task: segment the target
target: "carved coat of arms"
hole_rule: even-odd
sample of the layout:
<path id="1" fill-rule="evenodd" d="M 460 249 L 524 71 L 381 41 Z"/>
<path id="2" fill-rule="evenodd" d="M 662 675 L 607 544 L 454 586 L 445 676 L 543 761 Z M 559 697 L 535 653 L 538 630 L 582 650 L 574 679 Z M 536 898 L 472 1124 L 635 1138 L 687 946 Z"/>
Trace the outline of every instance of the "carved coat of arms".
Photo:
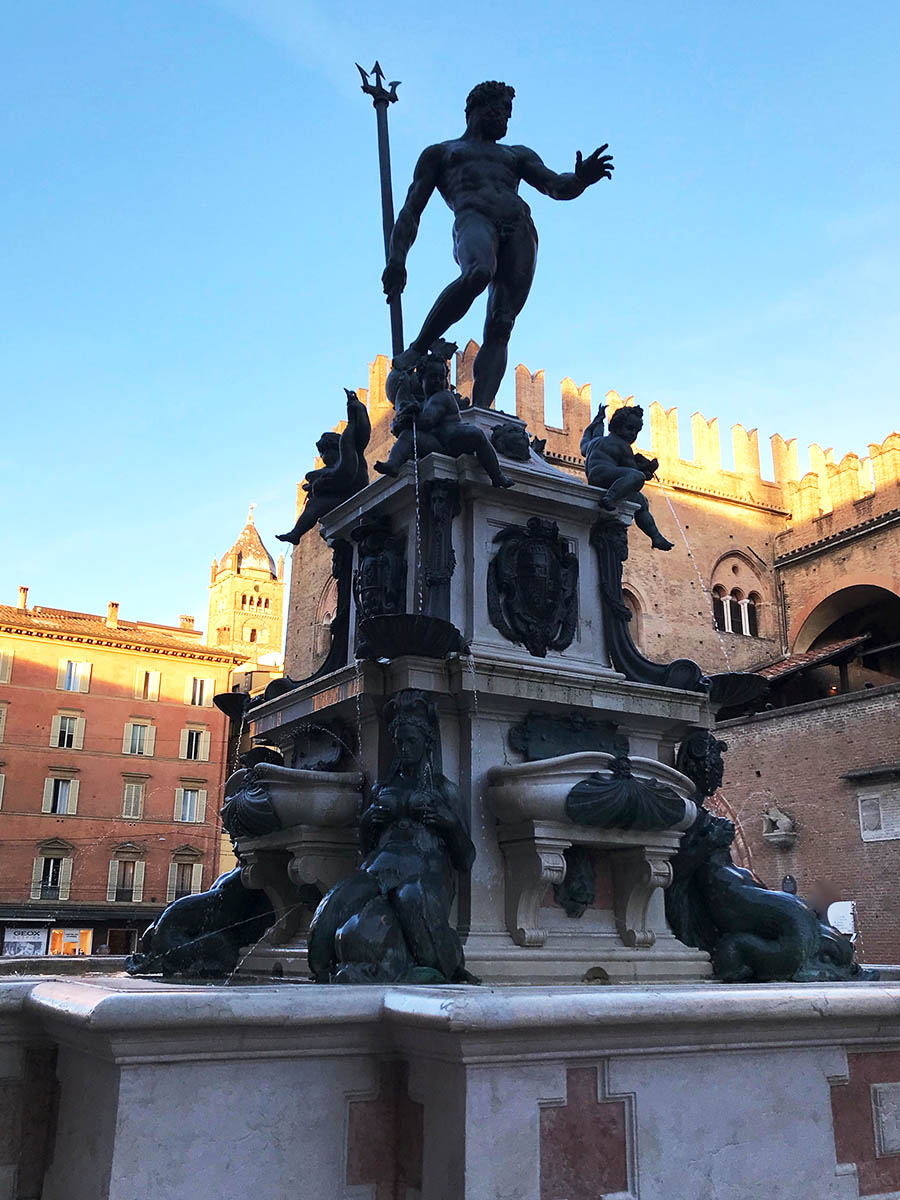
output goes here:
<path id="1" fill-rule="evenodd" d="M 494 539 L 499 548 L 489 566 L 487 587 L 489 616 L 492 623 L 507 640 L 525 645 L 531 655 L 543 658 L 550 649 L 563 650 L 571 644 L 575 633 L 577 618 L 578 560 L 561 537 L 554 521 L 532 516 L 525 526 L 511 525 L 498 532 Z"/>

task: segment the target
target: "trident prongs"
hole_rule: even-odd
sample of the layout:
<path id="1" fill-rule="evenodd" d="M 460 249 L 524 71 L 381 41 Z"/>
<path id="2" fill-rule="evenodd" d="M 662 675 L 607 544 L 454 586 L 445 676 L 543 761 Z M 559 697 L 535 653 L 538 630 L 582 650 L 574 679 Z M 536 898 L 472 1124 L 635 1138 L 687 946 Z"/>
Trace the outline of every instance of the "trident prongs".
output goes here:
<path id="1" fill-rule="evenodd" d="M 384 84 L 384 74 L 377 59 L 370 73 L 366 71 L 357 63 L 356 65 L 362 79 L 362 90 L 373 98 L 373 104 L 377 105 L 380 102 L 385 104 L 395 102 L 398 98 L 396 90 L 401 81 L 391 81 L 385 89 Z M 375 79 L 374 85 L 370 80 L 370 75 L 374 75 Z"/>

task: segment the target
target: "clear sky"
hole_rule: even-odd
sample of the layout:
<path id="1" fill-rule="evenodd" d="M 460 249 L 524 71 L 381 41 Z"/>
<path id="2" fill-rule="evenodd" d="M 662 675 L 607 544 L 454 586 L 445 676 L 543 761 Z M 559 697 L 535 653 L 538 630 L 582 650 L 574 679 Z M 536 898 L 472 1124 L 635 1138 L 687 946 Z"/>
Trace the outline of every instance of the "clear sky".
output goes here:
<path id="1" fill-rule="evenodd" d="M 343 386 L 365 386 L 368 361 L 389 349 L 389 323 L 378 280 L 383 263 L 373 111 L 353 66 L 380 60 L 402 99 L 390 109 L 395 198 L 399 206 L 420 149 L 462 131 L 465 95 L 482 78 L 503 78 L 518 89 L 510 139 L 532 146 L 557 171 L 608 140 L 616 175 L 569 205 L 528 192 L 542 241 L 533 293 L 512 337 L 510 362 L 545 369 L 551 404 L 562 376 L 681 409 L 684 454 L 692 411 L 759 428 L 763 451 L 772 432 L 860 453 L 899 425 L 900 308 L 899 7 L 895 2 L 680 2 L 672 0 L 458 3 L 440 8 L 411 0 L 383 4 L 314 0 L 40 0 L 0 5 L 2 275 L 0 279 L 0 466 L 4 512 L 0 600 L 14 604 L 16 584 L 30 584 L 32 603 L 96 611 L 118 599 L 123 617 L 175 622 L 184 610 L 206 622 L 208 563 L 231 545 L 253 500 L 260 533 L 276 555 L 275 533 L 292 525 L 296 482 L 311 465 L 314 439 L 342 416 Z M 411 254 L 404 313 L 410 336 L 437 292 L 452 277 L 450 215 L 436 196 Z M 482 303 L 451 334 L 480 338 Z M 512 369 L 501 390 L 501 407 L 512 409 Z"/>

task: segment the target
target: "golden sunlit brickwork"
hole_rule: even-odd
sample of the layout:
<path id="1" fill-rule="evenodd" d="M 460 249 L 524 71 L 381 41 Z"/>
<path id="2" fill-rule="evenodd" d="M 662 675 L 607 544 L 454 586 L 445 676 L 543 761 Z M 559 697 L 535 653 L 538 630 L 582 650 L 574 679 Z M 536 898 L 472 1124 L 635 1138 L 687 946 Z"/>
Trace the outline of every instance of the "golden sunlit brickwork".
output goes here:
<path id="1" fill-rule="evenodd" d="M 217 875 L 221 824 L 217 813 L 226 769 L 226 718 L 213 704 L 214 694 L 230 689 L 233 670 L 244 661 L 241 654 L 206 646 L 191 617 L 181 617 L 179 627 L 119 619 L 118 604 L 110 603 L 106 616 L 27 605 L 27 589 L 21 588 L 17 607 L 0 605 L 0 923 L 9 953 L 25 953 L 26 943 L 57 953 L 91 953 L 106 945 L 113 954 L 132 950 L 137 935 L 174 897 L 206 889 Z"/>
<path id="2" fill-rule="evenodd" d="M 691 457 L 683 457 L 678 412 L 655 403 L 647 406 L 640 450 L 659 459 L 658 478 L 645 489 L 657 522 L 676 548 L 663 556 L 638 535 L 631 536 L 624 577 L 637 640 L 647 655 L 664 661 L 687 654 L 711 671 L 756 666 L 789 650 L 809 607 L 838 583 L 845 564 L 835 559 L 826 569 L 817 564 L 815 587 L 808 587 L 792 567 L 783 590 L 776 560 L 804 541 L 825 541 L 840 529 L 867 524 L 900 508 L 900 435 L 893 433 L 882 444 L 870 446 L 868 460 L 849 455 L 835 465 L 831 452 L 812 445 L 810 451 L 815 470 L 800 478 L 796 440 L 772 436 L 773 480 L 762 477 L 757 430 L 735 425 L 731 432 L 734 469 L 723 468 L 718 421 L 696 413 L 690 419 Z M 330 572 L 330 552 L 317 533 L 309 533 L 294 553 L 285 670 L 293 678 L 303 678 L 324 659 L 336 595 Z M 596 408 L 589 383 L 579 387 L 568 378 L 562 381 L 562 428 L 545 423 L 544 373 L 519 365 L 515 372 L 515 410 L 534 435 L 546 439 L 546 458 L 559 468 L 581 477 L 580 437 Z M 385 456 L 391 442 L 390 421 L 394 412 L 384 392 L 390 361 L 379 355 L 369 368 L 369 386 L 357 392 L 371 414 L 372 436 L 367 452 L 368 463 Z M 754 599 L 757 617 L 755 636 L 713 627 L 712 592 Z M 478 346 L 472 341 L 456 358 L 457 387 L 464 395 L 470 394 L 472 365 Z M 899 553 L 883 555 L 895 565 L 887 572 L 860 550 L 859 574 L 876 573 L 897 590 Z M 635 399 L 609 390 L 604 397 L 608 416 Z M 297 511 L 306 497 L 298 485 Z M 887 535 L 896 551 L 896 531 Z"/>

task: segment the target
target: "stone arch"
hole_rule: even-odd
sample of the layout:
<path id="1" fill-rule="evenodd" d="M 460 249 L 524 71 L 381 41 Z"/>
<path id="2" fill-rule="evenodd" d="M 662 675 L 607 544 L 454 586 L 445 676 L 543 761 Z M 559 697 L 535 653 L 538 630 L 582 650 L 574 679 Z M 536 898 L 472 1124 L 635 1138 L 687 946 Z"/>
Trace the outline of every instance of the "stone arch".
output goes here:
<path id="1" fill-rule="evenodd" d="M 771 636 L 770 603 L 770 591 L 764 568 L 743 551 L 735 548 L 728 548 L 716 561 L 709 576 L 715 627 L 720 630 L 753 637 Z"/>
<path id="2" fill-rule="evenodd" d="M 622 592 L 624 602 L 631 613 L 631 620 L 629 624 L 629 629 L 633 641 L 640 646 L 643 632 L 643 614 L 645 610 L 645 606 L 637 590 L 630 584 L 624 582 Z"/>
<path id="3" fill-rule="evenodd" d="M 900 624 L 900 596 L 893 587 L 884 587 L 884 582 L 863 576 L 853 581 L 845 580 L 845 586 L 823 595 L 806 607 L 794 626 L 792 653 L 803 654 L 832 630 L 835 638 L 856 636 L 871 631 L 871 626 L 883 623 L 898 628 Z"/>

